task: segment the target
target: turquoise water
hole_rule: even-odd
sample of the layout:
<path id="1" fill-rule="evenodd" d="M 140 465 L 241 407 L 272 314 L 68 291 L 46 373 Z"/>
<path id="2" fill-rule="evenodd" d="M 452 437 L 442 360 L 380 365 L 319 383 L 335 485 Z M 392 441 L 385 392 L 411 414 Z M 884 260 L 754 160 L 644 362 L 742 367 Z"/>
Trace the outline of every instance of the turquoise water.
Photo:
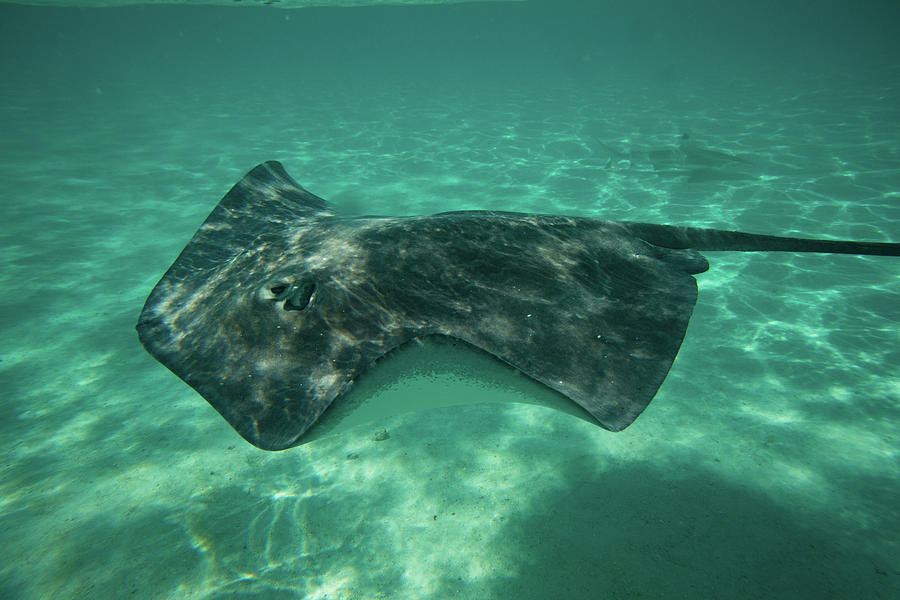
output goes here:
<path id="1" fill-rule="evenodd" d="M 892 2 L 845 9 L 837 2 L 719 6 L 727 3 L 528 3 L 287 10 L 268 7 L 144 7 L 81 10 L 0 5 L 0 211 L 3 258 L 0 274 L 0 444 L 0 598 L 256 598 L 897 598 L 900 592 L 900 259 L 850 256 L 707 253 L 712 270 L 699 276 L 700 296 L 683 347 L 658 396 L 633 426 L 616 435 L 565 414 L 525 404 L 494 404 L 407 414 L 274 454 L 246 444 L 206 402 L 142 350 L 132 329 L 146 295 L 218 200 L 247 170 L 263 160 L 279 159 L 300 183 L 347 214 L 416 214 L 465 209 L 511 210 L 738 229 L 761 233 L 900 242 L 900 52 L 890 30 L 900 16 Z M 494 362 L 462 354 L 451 360 L 416 347 L 377 364 L 353 392 L 386 398 L 452 396 L 519 399 L 544 392 L 538 385 Z M 611 155 L 609 149 L 672 148 L 686 130 L 705 145 L 748 159 L 739 168 L 659 168 Z"/>

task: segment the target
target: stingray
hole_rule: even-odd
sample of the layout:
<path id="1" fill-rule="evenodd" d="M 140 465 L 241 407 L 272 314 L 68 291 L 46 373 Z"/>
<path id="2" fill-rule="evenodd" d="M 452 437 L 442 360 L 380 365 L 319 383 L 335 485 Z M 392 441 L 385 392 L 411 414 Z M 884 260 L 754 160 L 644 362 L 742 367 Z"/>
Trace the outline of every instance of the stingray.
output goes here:
<path id="1" fill-rule="evenodd" d="M 513 212 L 461 211 L 410 217 L 340 216 L 328 204 L 296 183 L 277 161 L 257 165 L 224 196 L 147 298 L 137 324 L 138 337 L 149 353 L 203 396 L 246 440 L 263 449 L 282 449 L 303 443 L 330 412 L 337 412 L 350 386 L 374 361 L 411 341 L 439 335 L 461 340 L 501 360 L 555 391 L 605 429 L 618 432 L 632 423 L 654 398 L 680 348 L 698 293 L 694 276 L 709 269 L 701 250 L 816 252 L 899 256 L 900 244 L 800 239 L 718 230 Z"/>
<path id="2" fill-rule="evenodd" d="M 687 133 L 683 133 L 680 138 L 678 148 L 683 153 L 685 165 L 696 167 L 723 168 L 738 165 L 752 165 L 751 161 L 741 156 L 726 151 L 704 146 L 695 140 Z"/>
<path id="3" fill-rule="evenodd" d="M 686 132 L 678 138 L 678 144 L 649 148 L 633 148 L 623 151 L 601 142 L 600 145 L 611 155 L 606 166 L 611 168 L 616 163 L 625 163 L 631 168 L 650 170 L 662 172 L 692 172 L 697 171 L 727 174 L 732 171 L 742 171 L 752 166 L 752 162 L 746 158 L 726 151 L 708 147 L 698 142 Z"/>

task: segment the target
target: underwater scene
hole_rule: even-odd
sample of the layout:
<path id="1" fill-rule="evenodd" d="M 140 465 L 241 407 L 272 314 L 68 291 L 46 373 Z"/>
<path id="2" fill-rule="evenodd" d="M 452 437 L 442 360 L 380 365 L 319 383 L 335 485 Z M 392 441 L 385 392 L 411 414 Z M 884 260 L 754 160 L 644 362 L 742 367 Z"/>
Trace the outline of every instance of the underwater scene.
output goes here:
<path id="1" fill-rule="evenodd" d="M 680 266 L 709 260 L 693 304 L 691 276 L 611 281 L 598 298 L 623 308 L 623 316 L 651 331 L 637 305 L 680 317 L 659 382 L 627 368 L 616 372 L 625 391 L 641 388 L 652 401 L 624 431 L 612 432 L 578 411 L 569 379 L 551 380 L 540 364 L 582 364 L 598 351 L 565 321 L 576 295 L 570 256 L 536 244 L 514 247 L 479 228 L 505 211 L 873 243 L 900 242 L 900 6 L 896 2 L 661 0 L 451 2 L 55 1 L 0 2 L 0 448 L 0 599 L 42 599 L 652 599 L 675 598 L 894 599 L 900 597 L 900 257 L 824 253 L 658 250 Z M 398 349 L 384 347 L 323 414 L 365 404 L 365 416 L 266 451 L 248 442 L 258 422 L 233 427 L 226 411 L 253 399 L 207 391 L 230 385 L 231 369 L 282 356 L 284 378 L 336 360 L 329 348 L 286 352 L 262 317 L 240 333 L 252 347 L 230 337 L 228 301 L 256 297 L 256 272 L 276 265 L 281 255 L 252 252 L 274 242 L 278 228 L 262 229 L 233 247 L 248 265 L 212 272 L 215 297 L 160 304 L 162 316 L 186 313 L 208 325 L 231 363 L 209 359 L 203 396 L 172 372 L 198 356 L 208 337 L 170 332 L 183 352 L 164 366 L 143 348 L 135 329 L 148 296 L 232 185 L 265 161 L 276 161 L 305 189 L 328 202 L 317 208 L 413 251 L 459 310 L 473 315 L 437 333 L 472 330 L 506 345 L 507 354 L 450 337 L 416 337 Z M 358 289 L 387 291 L 400 266 L 361 260 L 346 301 L 323 319 L 349 348 L 372 348 L 373 338 L 333 325 L 364 314 Z M 392 232 L 367 216 L 404 217 L 484 210 L 454 237 Z M 327 281 L 315 287 L 289 282 L 267 288 L 291 319 L 325 308 Z M 518 287 L 491 313 L 476 310 L 486 288 L 503 297 L 502 276 L 527 272 L 539 313 L 517 314 Z M 317 260 L 356 259 L 372 248 L 315 221 L 305 229 L 322 239 Z M 292 221 L 271 217 L 291 243 L 282 255 L 310 258 Z M 262 180 L 237 192 L 271 197 L 276 184 Z M 427 314 L 438 302 L 414 286 L 411 299 Z M 646 260 L 638 251 L 617 255 L 626 266 Z M 597 273 L 613 272 L 608 259 L 595 258 Z M 601 342 L 622 332 L 612 321 Z M 545 337 L 519 337 L 526 325 Z M 297 417 L 287 409 L 274 427 Z M 240 218 L 267 217 L 265 207 Z"/>

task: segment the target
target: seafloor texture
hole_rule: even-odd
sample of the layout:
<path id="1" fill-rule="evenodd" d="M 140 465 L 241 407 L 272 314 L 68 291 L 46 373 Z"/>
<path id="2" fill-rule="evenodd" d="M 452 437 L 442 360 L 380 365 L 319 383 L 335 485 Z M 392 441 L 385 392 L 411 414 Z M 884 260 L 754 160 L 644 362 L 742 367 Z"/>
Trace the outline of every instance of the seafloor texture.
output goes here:
<path id="1" fill-rule="evenodd" d="M 422 80 L 348 73 L 311 78 L 284 75 L 284 62 L 253 80 L 222 71 L 169 85 L 142 53 L 84 57 L 76 75 L 68 67 L 78 34 L 49 30 L 43 45 L 19 49 L 28 71 L 5 66 L 8 84 L 0 92 L 3 267 L 0 271 L 0 445 L 0 598 L 278 599 L 449 598 L 897 598 L 900 594 L 900 259 L 870 257 L 709 253 L 712 270 L 700 276 L 700 298 L 681 353 L 655 401 L 630 429 L 616 435 L 564 414 L 516 403 L 408 414 L 277 454 L 260 451 L 243 441 L 202 399 L 140 349 L 133 327 L 146 294 L 226 190 L 260 160 L 279 159 L 302 184 L 349 214 L 411 214 L 475 208 L 553 213 L 731 228 L 763 233 L 900 241 L 900 72 L 792 71 L 789 75 L 641 78 L 513 77 L 461 83 L 459 75 Z M 352 393 L 417 398 L 439 395 L 519 398 L 545 390 L 497 363 L 451 348 L 413 348 L 377 364 Z M 737 168 L 658 168 L 611 155 L 609 149 L 671 146 L 681 132 L 748 159 Z"/>

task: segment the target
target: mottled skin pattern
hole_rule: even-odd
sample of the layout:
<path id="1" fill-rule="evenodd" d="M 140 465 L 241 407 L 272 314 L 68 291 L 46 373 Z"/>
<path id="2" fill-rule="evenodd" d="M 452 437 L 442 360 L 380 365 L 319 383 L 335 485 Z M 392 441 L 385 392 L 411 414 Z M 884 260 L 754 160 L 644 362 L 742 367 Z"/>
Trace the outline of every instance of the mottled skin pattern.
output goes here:
<path id="1" fill-rule="evenodd" d="M 619 430 L 629 425 L 651 401 L 679 349 L 698 293 L 693 275 L 707 270 L 707 261 L 693 248 L 758 250 L 766 249 L 897 254 L 897 245 L 796 240 L 717 231 L 555 216 L 471 211 L 398 218 L 336 216 L 322 200 L 297 185 L 276 161 L 257 166 L 224 197 L 149 296 L 136 328 L 147 350 L 208 400 L 244 438 L 263 449 L 280 449 L 299 444 L 303 435 L 373 361 L 410 340 L 431 334 L 459 338 L 496 356 L 583 406 L 606 429 Z"/>

